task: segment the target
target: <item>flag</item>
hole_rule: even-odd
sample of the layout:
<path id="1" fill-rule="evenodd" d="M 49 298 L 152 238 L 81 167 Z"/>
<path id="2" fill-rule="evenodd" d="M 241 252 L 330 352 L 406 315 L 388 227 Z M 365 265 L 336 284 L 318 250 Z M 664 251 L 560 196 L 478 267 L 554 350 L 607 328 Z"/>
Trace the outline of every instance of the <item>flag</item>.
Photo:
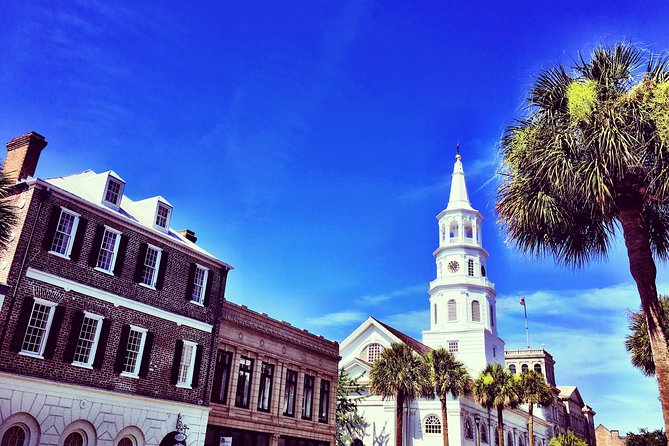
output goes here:
<path id="1" fill-rule="evenodd" d="M 519 300 L 520 305 L 525 306 L 525 299 L 524 297 L 520 297 Z"/>

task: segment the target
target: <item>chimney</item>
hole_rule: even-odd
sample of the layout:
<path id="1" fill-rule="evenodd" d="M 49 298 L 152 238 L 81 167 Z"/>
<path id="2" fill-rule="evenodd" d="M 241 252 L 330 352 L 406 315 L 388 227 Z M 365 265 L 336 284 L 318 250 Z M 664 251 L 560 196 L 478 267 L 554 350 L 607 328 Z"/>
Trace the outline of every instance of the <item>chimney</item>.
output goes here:
<path id="1" fill-rule="evenodd" d="M 197 240 L 197 238 L 194 232 L 188 229 L 185 229 L 177 231 L 177 233 L 191 242 L 195 244 Z"/>
<path id="2" fill-rule="evenodd" d="M 15 182 L 34 176 L 38 161 L 42 150 L 48 144 L 43 136 L 33 131 L 29 133 L 19 136 L 13 139 L 6 144 L 7 150 L 7 156 L 2 171 L 10 181 Z"/>
<path id="3" fill-rule="evenodd" d="M 611 430 L 611 434 L 613 438 L 618 439 L 619 437 L 619 430 Z"/>

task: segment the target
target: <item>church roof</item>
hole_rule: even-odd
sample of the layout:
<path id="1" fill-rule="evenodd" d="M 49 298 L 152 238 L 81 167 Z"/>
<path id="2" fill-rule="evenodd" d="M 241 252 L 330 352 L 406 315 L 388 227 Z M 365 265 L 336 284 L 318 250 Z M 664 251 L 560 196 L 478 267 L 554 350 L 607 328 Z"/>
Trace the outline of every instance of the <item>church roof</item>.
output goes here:
<path id="1" fill-rule="evenodd" d="M 432 350 L 431 348 L 425 345 L 413 338 L 386 324 L 373 317 L 370 317 L 375 321 L 389 331 L 407 345 L 415 351 L 420 354 L 425 354 Z"/>
<path id="2" fill-rule="evenodd" d="M 586 405 L 583 400 L 577 387 L 575 386 L 556 386 L 560 392 L 559 397 L 561 399 L 571 399 L 578 403 L 582 407 Z"/>

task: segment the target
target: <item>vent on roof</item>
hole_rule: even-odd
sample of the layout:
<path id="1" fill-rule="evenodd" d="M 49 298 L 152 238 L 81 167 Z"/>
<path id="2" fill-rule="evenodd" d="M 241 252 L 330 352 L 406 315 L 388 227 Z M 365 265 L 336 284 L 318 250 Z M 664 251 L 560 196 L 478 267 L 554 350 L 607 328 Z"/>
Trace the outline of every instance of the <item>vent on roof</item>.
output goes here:
<path id="1" fill-rule="evenodd" d="M 181 230 L 177 231 L 179 235 L 180 235 L 188 240 L 193 243 L 196 243 L 197 239 L 197 238 L 195 234 L 192 230 L 186 229 Z"/>

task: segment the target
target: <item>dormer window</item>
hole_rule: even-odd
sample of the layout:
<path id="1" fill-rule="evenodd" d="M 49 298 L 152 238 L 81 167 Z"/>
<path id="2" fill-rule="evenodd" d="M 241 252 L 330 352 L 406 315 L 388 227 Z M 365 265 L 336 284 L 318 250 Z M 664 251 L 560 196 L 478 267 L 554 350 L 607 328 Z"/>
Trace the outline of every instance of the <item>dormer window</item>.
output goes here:
<path id="1" fill-rule="evenodd" d="M 157 206 L 155 221 L 154 222 L 154 226 L 159 229 L 166 231 L 169 227 L 170 220 L 171 214 L 171 207 L 159 202 Z"/>
<path id="2" fill-rule="evenodd" d="M 124 184 L 120 181 L 110 175 L 108 178 L 106 188 L 105 190 L 104 203 L 108 204 L 114 207 L 120 206 L 121 199 L 123 194 L 123 188 Z"/>

